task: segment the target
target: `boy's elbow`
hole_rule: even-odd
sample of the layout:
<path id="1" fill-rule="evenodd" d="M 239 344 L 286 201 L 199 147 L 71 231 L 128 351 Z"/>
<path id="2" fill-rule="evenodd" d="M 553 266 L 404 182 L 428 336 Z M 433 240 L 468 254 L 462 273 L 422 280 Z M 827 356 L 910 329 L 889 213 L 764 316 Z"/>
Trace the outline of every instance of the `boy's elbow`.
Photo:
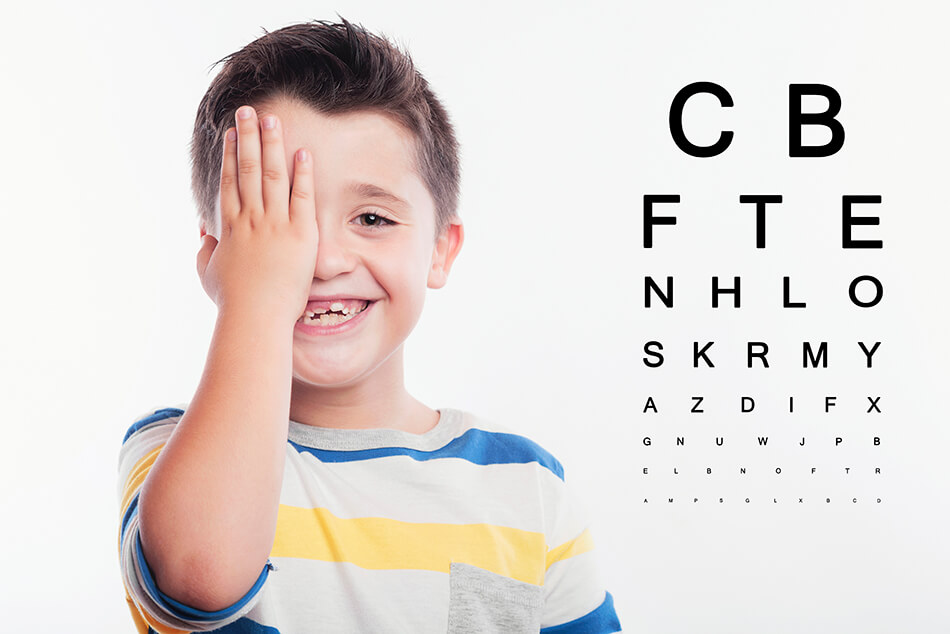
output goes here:
<path id="1" fill-rule="evenodd" d="M 179 514 L 170 513 L 164 505 L 160 490 L 142 490 L 139 505 L 139 536 L 145 561 L 159 590 L 168 597 L 185 605 L 202 611 L 213 612 L 230 607 L 243 597 L 255 584 L 265 564 L 269 548 L 263 550 L 256 556 L 251 555 L 250 549 L 236 547 L 219 538 L 212 538 L 195 529 L 193 523 Z M 155 514 L 154 509 L 163 509 Z"/>
<path id="2" fill-rule="evenodd" d="M 167 533 L 159 532 L 158 541 L 150 540 L 154 535 L 148 529 L 154 528 L 144 523 L 140 527 L 140 538 L 145 561 L 159 590 L 166 596 L 187 606 L 206 612 L 215 612 L 229 607 L 241 599 L 254 584 L 264 564 L 251 571 L 250 559 L 230 557 L 213 543 L 205 543 L 186 545 L 184 540 L 172 530 Z"/>
<path id="3" fill-rule="evenodd" d="M 190 556 L 182 557 L 167 570 L 155 574 L 155 581 L 161 591 L 169 597 L 189 607 L 208 612 L 215 612 L 232 606 L 247 593 L 256 581 L 256 575 L 248 581 L 245 574 L 211 560 L 207 553 L 195 553 Z"/>

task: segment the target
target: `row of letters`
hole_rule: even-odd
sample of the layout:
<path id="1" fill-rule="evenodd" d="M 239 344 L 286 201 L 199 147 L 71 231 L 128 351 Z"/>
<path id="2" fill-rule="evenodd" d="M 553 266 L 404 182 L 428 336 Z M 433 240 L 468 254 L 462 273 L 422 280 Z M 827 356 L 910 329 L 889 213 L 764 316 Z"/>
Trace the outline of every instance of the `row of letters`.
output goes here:
<path id="1" fill-rule="evenodd" d="M 872 436 L 861 444 L 865 446 L 869 445 L 876 447 L 881 446 L 881 436 Z M 769 436 L 756 436 L 754 442 L 748 444 L 763 447 L 768 445 L 769 440 Z M 675 436 L 675 446 L 682 447 L 686 446 L 686 436 Z M 642 440 L 642 445 L 648 447 L 653 446 L 654 442 L 652 436 L 644 436 Z M 844 438 L 840 436 L 835 436 L 832 442 L 835 447 L 839 447 L 845 444 Z M 725 438 L 722 436 L 716 436 L 714 440 L 715 446 L 720 447 L 725 446 Z M 806 438 L 804 435 L 800 440 L 795 443 L 799 446 L 806 447 Z"/>
<path id="2" fill-rule="evenodd" d="M 654 498 L 651 503 L 650 498 L 643 498 L 642 504 L 658 503 L 663 504 L 699 504 L 707 502 L 712 502 L 720 504 L 733 503 L 743 503 L 747 504 L 760 503 L 778 504 L 783 503 L 794 503 L 798 504 L 817 503 L 830 504 L 840 502 L 854 504 L 867 502 L 879 504 L 883 502 L 881 497 L 860 498 L 852 497 L 831 498 L 831 497 L 817 498 L 793 497 L 780 499 L 776 497 L 764 497 L 758 498 L 737 496 L 728 498 L 724 497 L 696 498 L 676 498 L 672 497 L 664 498 Z"/>

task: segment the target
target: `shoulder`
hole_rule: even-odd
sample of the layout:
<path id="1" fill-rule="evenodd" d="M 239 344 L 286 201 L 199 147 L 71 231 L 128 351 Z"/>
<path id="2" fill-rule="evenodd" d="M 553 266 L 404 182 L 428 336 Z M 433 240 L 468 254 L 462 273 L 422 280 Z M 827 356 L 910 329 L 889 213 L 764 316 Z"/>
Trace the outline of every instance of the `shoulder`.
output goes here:
<path id="1" fill-rule="evenodd" d="M 551 453 L 535 441 L 507 426 L 486 418 L 466 411 L 443 408 L 444 412 L 459 417 L 459 434 L 452 442 L 482 464 L 533 464 L 555 476 L 560 480 L 564 481 L 564 470 L 560 461 Z"/>
<path id="2" fill-rule="evenodd" d="M 175 406 L 153 408 L 137 416 L 126 432 L 123 439 L 123 444 L 127 442 L 133 436 L 147 429 L 151 429 L 163 425 L 176 424 L 184 412 L 187 404 L 182 404 Z"/>
<path id="3" fill-rule="evenodd" d="M 176 424 L 184 413 L 187 404 L 153 408 L 136 416 L 133 423 L 129 426 L 123 437 L 120 452 L 120 464 L 134 464 L 150 453 L 163 446 L 171 434 Z"/>

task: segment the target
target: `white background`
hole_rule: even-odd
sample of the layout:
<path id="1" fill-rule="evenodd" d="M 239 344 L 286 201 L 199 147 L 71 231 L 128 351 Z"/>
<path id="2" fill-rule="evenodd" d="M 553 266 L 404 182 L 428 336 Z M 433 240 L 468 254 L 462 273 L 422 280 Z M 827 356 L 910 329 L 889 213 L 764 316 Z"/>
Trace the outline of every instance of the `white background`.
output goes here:
<path id="1" fill-rule="evenodd" d="M 116 459 L 123 434 L 137 414 L 190 399 L 201 372 L 216 312 L 194 273 L 198 240 L 187 153 L 196 106 L 215 72 L 210 65 L 263 33 L 294 22 L 343 16 L 403 45 L 448 107 L 462 145 L 465 245 L 446 288 L 430 294 L 424 316 L 407 344 L 408 386 L 427 405 L 465 408 L 529 434 L 562 460 L 571 483 L 586 496 L 601 562 L 626 632 L 947 632 L 949 546 L 946 389 L 948 353 L 946 275 L 948 113 L 946 11 L 939 2 L 684 3 L 562 3 L 286 2 L 267 9 L 261 2 L 47 3 L 4 9 L 0 256 L 4 296 L 0 358 L 5 421 L 0 453 L 3 563 L 0 597 L 4 631 L 131 632 L 117 565 Z M 846 146 L 831 159 L 788 159 L 786 110 L 788 83 L 830 84 L 842 95 Z M 726 86 L 737 104 L 731 110 L 699 97 L 686 110 L 687 133 L 698 143 L 711 142 L 720 128 L 736 131 L 732 148 L 716 159 L 689 158 L 672 144 L 667 125 L 669 102 L 680 87 L 702 79 Z M 840 202 L 842 194 L 882 194 L 881 227 L 861 229 L 857 236 L 885 239 L 882 252 L 846 252 L 840 248 Z M 679 225 L 657 228 L 657 249 L 642 249 L 642 195 L 680 193 Z M 737 203 L 741 193 L 781 193 L 786 202 L 769 215 L 768 249 L 754 250 L 751 208 Z M 886 297 L 877 309 L 859 310 L 847 301 L 847 283 L 865 272 L 881 278 Z M 743 309 L 712 309 L 708 300 L 710 275 L 743 276 Z M 644 310 L 642 277 L 676 277 L 676 308 Z M 737 465 L 823 468 L 817 479 L 734 478 Z M 800 369 L 803 340 L 829 341 L 830 368 L 823 372 Z M 771 370 L 747 370 L 741 356 L 747 339 L 771 342 Z M 717 369 L 693 370 L 688 360 L 692 340 L 717 340 Z M 641 347 L 649 339 L 663 340 L 670 355 L 662 371 L 643 367 Z M 691 394 L 707 394 L 711 413 L 698 423 L 680 414 Z M 668 440 L 677 434 L 689 437 L 688 455 L 667 444 L 648 454 L 639 440 L 646 435 Z M 714 461 L 727 475 L 719 479 L 670 476 L 670 467 L 703 468 Z M 795 298 L 809 301 L 804 311 L 781 310 L 781 276 L 792 276 Z M 883 341 L 874 370 L 862 370 L 856 340 Z M 740 394 L 758 394 L 761 414 L 748 420 L 735 415 Z M 866 394 L 881 394 L 885 415 L 870 422 L 859 407 Z M 842 478 L 841 466 L 883 465 L 883 476 Z M 764 430 L 787 443 L 757 454 L 749 440 Z M 825 394 L 840 395 L 835 415 L 808 414 Z M 792 450 L 803 434 L 817 445 L 839 434 L 846 446 Z M 779 415 L 788 395 L 801 396 L 802 416 Z M 641 414 L 647 394 L 663 404 L 659 420 Z M 726 435 L 720 453 L 697 441 Z M 874 432 L 885 440 L 876 450 L 865 441 Z M 805 490 L 808 504 L 791 503 Z"/>

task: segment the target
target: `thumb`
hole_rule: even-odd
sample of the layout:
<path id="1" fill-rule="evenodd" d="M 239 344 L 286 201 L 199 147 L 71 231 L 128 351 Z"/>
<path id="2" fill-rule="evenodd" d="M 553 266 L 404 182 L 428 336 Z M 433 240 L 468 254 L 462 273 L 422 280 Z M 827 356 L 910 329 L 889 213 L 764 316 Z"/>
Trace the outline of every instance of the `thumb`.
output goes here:
<path id="1" fill-rule="evenodd" d="M 205 274 L 213 252 L 219 242 L 211 234 L 205 234 L 201 236 L 201 246 L 197 254 L 196 263 L 197 273 L 207 293 L 209 290 L 205 282 Z"/>

